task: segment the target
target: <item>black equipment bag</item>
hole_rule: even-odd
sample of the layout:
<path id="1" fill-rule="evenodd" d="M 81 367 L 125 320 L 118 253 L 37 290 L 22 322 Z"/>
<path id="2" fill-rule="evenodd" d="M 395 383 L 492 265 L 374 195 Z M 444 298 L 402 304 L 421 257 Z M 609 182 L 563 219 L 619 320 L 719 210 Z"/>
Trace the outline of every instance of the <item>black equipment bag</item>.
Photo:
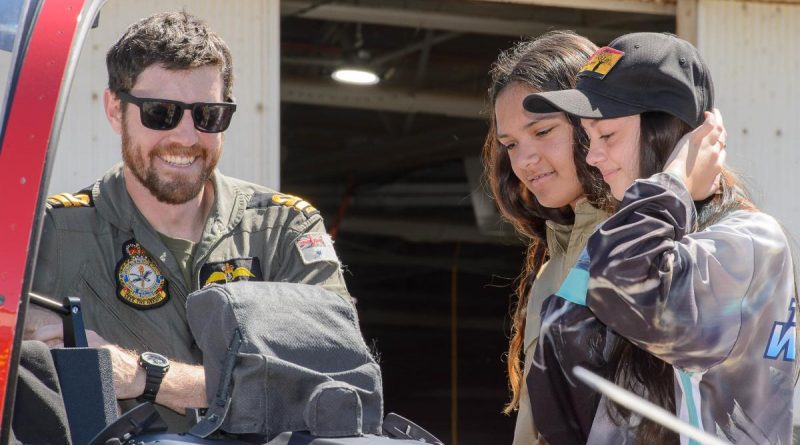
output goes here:
<path id="1" fill-rule="evenodd" d="M 355 308 L 352 303 L 321 287 L 301 284 L 268 282 L 236 282 L 223 285 L 212 285 L 190 294 L 187 300 L 187 320 L 202 354 L 209 407 L 188 434 L 168 434 L 159 426 L 159 415 L 149 402 L 129 411 L 95 438 L 90 445 L 176 445 L 187 444 L 232 445 L 260 444 L 269 445 L 401 445 L 442 444 L 439 440 L 408 420 L 391 413 L 383 420 L 383 402 L 381 372 L 361 334 Z"/>
<path id="2" fill-rule="evenodd" d="M 193 434 L 204 437 L 218 429 L 231 434 L 261 435 L 268 441 L 285 432 L 306 431 L 317 437 L 339 437 L 381 434 L 383 403 L 380 369 L 363 340 L 353 304 L 334 293 L 317 286 L 288 283 L 262 282 L 237 282 L 223 285 L 211 285 L 190 295 L 187 301 L 187 319 L 198 346 L 202 350 L 210 408 L 204 419 L 191 430 Z"/>

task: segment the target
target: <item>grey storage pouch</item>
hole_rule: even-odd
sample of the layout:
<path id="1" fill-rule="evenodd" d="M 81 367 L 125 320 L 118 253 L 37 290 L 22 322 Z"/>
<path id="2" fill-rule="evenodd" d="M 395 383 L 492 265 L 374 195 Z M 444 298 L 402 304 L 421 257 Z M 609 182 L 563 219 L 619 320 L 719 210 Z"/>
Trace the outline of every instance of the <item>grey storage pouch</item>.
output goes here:
<path id="1" fill-rule="evenodd" d="M 339 437 L 381 433 L 383 402 L 380 369 L 367 348 L 360 331 L 355 308 L 339 296 L 318 286 L 288 283 L 262 282 L 237 282 L 223 285 L 212 285 L 191 294 L 187 301 L 187 315 L 189 324 L 198 346 L 203 353 L 207 393 L 211 408 L 225 373 L 226 355 L 237 330 L 242 336 L 231 375 L 230 406 L 221 423 L 221 430 L 232 434 L 261 434 L 269 440 L 281 433 L 289 431 L 310 431 L 313 435 L 323 437 Z"/>

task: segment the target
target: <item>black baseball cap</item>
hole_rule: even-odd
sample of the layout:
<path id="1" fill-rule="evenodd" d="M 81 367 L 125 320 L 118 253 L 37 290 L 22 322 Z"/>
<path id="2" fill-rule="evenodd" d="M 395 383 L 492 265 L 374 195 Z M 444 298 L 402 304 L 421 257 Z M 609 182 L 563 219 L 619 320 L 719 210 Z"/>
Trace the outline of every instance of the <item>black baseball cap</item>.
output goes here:
<path id="1" fill-rule="evenodd" d="M 703 112 L 712 110 L 714 96 L 712 80 L 708 69 L 694 46 L 672 34 L 644 32 L 627 34 L 617 38 L 606 47 L 598 49 L 581 69 L 577 76 L 576 89 L 537 93 L 527 96 L 523 103 L 524 108 L 531 112 L 541 113 L 562 111 L 579 117 L 597 119 L 623 117 L 650 111 L 660 111 L 673 115 L 695 128 L 704 122 Z"/>

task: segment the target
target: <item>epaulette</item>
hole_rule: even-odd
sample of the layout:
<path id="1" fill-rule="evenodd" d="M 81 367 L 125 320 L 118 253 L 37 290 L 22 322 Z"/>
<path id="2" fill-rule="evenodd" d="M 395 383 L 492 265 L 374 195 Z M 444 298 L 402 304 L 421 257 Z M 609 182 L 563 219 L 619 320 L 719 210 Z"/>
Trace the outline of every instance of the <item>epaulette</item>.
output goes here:
<path id="1" fill-rule="evenodd" d="M 308 216 L 319 213 L 317 209 L 301 198 L 291 195 L 276 193 L 255 193 L 248 202 L 247 209 L 264 208 L 272 206 L 282 206 L 292 208 Z"/>
<path id="2" fill-rule="evenodd" d="M 86 207 L 93 207 L 94 205 L 91 190 L 83 190 L 75 194 L 69 193 L 61 193 L 49 196 L 46 201 L 47 207 L 50 208 L 55 208 Z"/>

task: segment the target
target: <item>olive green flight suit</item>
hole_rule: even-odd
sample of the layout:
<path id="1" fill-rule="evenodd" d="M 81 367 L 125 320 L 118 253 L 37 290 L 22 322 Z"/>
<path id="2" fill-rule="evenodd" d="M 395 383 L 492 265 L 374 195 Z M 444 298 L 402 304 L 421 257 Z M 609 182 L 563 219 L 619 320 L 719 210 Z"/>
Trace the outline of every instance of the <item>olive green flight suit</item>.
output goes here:
<path id="1" fill-rule="evenodd" d="M 255 279 L 320 285 L 350 301 L 339 263 L 318 211 L 305 202 L 289 195 L 282 195 L 264 187 L 224 176 L 217 171 L 212 176 L 215 200 L 200 241 L 197 245 L 191 270 L 192 281 L 187 283 L 173 255 L 135 206 L 124 185 L 122 163 L 111 169 L 85 193 L 55 195 L 49 199 L 34 277 L 33 291 L 60 300 L 67 296 L 80 297 L 87 329 L 92 329 L 109 342 L 137 352 L 154 351 L 180 362 L 199 365 L 202 359 L 187 324 L 185 303 L 189 293 L 209 283 Z"/>
<path id="2" fill-rule="evenodd" d="M 526 326 L 524 336 L 524 348 L 525 356 L 523 381 L 520 390 L 521 395 L 514 436 L 513 445 L 547 444 L 545 440 L 540 436 L 534 424 L 526 380 L 534 360 L 534 353 L 541 325 L 540 313 L 544 299 L 556 292 L 577 260 L 594 229 L 610 215 L 592 206 L 585 197 L 576 202 L 575 211 L 575 221 L 573 225 L 563 225 L 547 220 L 546 240 L 551 258 L 542 266 L 530 290 L 526 316 Z"/>

